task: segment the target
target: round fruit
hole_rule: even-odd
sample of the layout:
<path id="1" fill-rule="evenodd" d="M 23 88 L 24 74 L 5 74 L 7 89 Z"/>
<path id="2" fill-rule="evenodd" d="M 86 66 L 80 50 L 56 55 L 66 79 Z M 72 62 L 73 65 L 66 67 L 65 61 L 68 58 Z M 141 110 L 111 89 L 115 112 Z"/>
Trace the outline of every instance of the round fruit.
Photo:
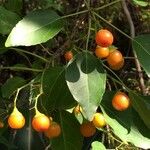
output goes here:
<path id="1" fill-rule="evenodd" d="M 73 110 L 74 114 L 77 115 L 81 113 L 82 111 L 82 107 L 79 105 L 77 105 Z"/>
<path id="2" fill-rule="evenodd" d="M 1 120 L 0 122 L 0 128 L 3 128 L 4 126 L 4 124 Z"/>
<path id="3" fill-rule="evenodd" d="M 96 133 L 96 129 L 92 122 L 86 122 L 82 124 L 81 123 L 80 130 L 81 134 L 85 137 L 89 137 L 94 135 Z"/>
<path id="4" fill-rule="evenodd" d="M 40 132 L 44 131 L 48 129 L 50 125 L 50 119 L 44 114 L 39 112 L 33 117 L 32 121 L 32 125 L 33 129 L 34 129 L 38 132 Z"/>
<path id="5" fill-rule="evenodd" d="M 53 138 L 58 137 L 61 133 L 61 129 L 59 124 L 55 122 L 52 122 L 49 127 L 48 130 L 47 130 L 44 132 L 45 136 L 49 138 Z"/>
<path id="6" fill-rule="evenodd" d="M 94 125 L 96 126 L 94 127 L 100 128 L 104 127 L 106 124 L 105 118 L 104 117 L 102 113 L 95 113 L 94 116 L 93 120 L 92 120 Z"/>
<path id="7" fill-rule="evenodd" d="M 117 50 L 112 50 L 114 51 L 110 52 L 109 56 L 107 57 L 107 61 L 108 63 L 110 68 L 114 70 L 118 70 L 122 68 L 124 64 L 124 58 L 121 53 L 121 52 Z"/>
<path id="8" fill-rule="evenodd" d="M 8 124 L 11 128 L 15 129 L 19 129 L 22 128 L 25 124 L 25 119 L 23 115 L 22 116 L 22 112 L 21 114 L 16 107 L 15 107 L 13 111 L 10 115 L 8 119 Z"/>
<path id="9" fill-rule="evenodd" d="M 103 47 L 109 47 L 111 44 L 112 46 L 113 40 L 114 39 L 112 33 L 109 31 L 105 29 L 103 29 L 99 30 L 96 34 L 95 41 L 96 39 L 96 44 Z"/>
<path id="10" fill-rule="evenodd" d="M 66 61 L 70 61 L 73 57 L 73 53 L 71 51 L 67 51 L 64 56 Z"/>
<path id="11" fill-rule="evenodd" d="M 107 47 L 102 47 L 97 45 L 95 52 L 95 55 L 99 58 L 104 58 L 108 57 L 109 53 L 109 48 Z"/>
<path id="12" fill-rule="evenodd" d="M 117 92 L 114 96 L 112 100 L 112 104 L 115 109 L 119 111 L 121 111 L 125 110 L 129 107 L 130 103 L 130 100 L 128 96 L 124 93 L 119 91 L 120 92 Z"/>

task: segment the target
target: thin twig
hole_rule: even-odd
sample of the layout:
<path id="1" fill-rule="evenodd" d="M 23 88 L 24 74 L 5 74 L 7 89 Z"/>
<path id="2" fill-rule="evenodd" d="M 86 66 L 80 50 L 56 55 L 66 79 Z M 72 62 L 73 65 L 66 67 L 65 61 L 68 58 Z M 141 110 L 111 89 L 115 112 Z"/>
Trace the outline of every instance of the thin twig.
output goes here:
<path id="1" fill-rule="evenodd" d="M 135 29 L 132 18 L 131 17 L 131 16 L 126 4 L 126 0 L 123 0 L 121 1 L 123 9 L 128 21 L 130 28 L 130 34 L 133 39 L 135 36 Z M 146 96 L 146 92 L 145 88 L 146 90 L 144 82 L 143 75 L 139 60 L 138 59 L 135 59 L 135 63 L 136 67 L 139 77 L 139 82 L 141 90 L 144 96 L 145 94 Z M 137 55 L 134 49 L 133 50 L 133 54 L 135 58 L 137 58 Z"/>

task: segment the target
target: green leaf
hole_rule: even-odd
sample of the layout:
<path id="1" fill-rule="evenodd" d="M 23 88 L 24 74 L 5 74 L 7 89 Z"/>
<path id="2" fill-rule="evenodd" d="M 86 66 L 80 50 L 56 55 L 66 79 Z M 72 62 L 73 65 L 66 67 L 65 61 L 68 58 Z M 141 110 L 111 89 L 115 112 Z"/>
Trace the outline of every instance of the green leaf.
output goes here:
<path id="1" fill-rule="evenodd" d="M 116 110 L 112 107 L 112 103 L 111 101 L 114 95 L 114 93 L 112 92 L 107 92 L 106 94 L 105 92 L 103 99 L 101 103 L 101 107 L 105 117 L 107 124 L 109 124 L 113 130 L 113 133 L 119 137 L 122 141 L 126 143 L 129 142 L 140 148 L 146 149 L 150 148 L 150 129 L 148 129 L 145 125 L 143 121 L 139 116 L 137 112 L 131 107 L 124 111 L 120 111 L 122 112 Z"/>
<path id="2" fill-rule="evenodd" d="M 62 67 L 52 67 L 54 68 L 50 68 L 45 71 L 43 77 L 43 89 L 44 93 L 43 97 L 43 101 L 42 101 L 45 106 L 48 110 L 59 109 L 66 109 L 70 108 L 75 105 L 75 101 L 70 92 L 67 86 L 65 79 L 65 69 Z"/>
<path id="3" fill-rule="evenodd" d="M 147 2 L 144 0 L 133 0 L 133 3 L 137 5 L 145 7 L 148 6 L 148 0 Z"/>
<path id="4" fill-rule="evenodd" d="M 150 129 L 150 121 L 149 117 L 150 111 L 150 100 L 149 102 L 150 96 L 147 97 L 138 95 L 130 92 L 129 95 L 132 101 L 132 105 L 138 113 L 141 118 L 142 119 L 149 129 Z"/>
<path id="5" fill-rule="evenodd" d="M 22 0 L 9 0 L 5 3 L 5 7 L 9 10 L 20 14 L 22 7 Z"/>
<path id="6" fill-rule="evenodd" d="M 5 82 L 4 86 L 3 84 L 1 89 L 2 91 L 2 96 L 5 98 L 9 98 L 17 89 L 18 88 L 24 85 L 26 81 L 22 78 L 20 77 L 12 77 L 14 78 L 10 78 Z"/>
<path id="7" fill-rule="evenodd" d="M 84 52 L 82 53 L 76 55 L 76 56 L 71 63 L 67 66 L 66 73 L 66 78 L 67 84 L 75 100 L 78 101 L 81 106 L 82 107 L 84 116 L 90 120 L 91 120 L 94 113 L 95 113 L 98 106 L 99 105 L 102 98 L 103 94 L 105 90 L 106 78 L 106 73 L 104 73 L 104 71 L 102 67 L 102 65 L 99 60 L 95 58 L 92 54 Z"/>
<path id="8" fill-rule="evenodd" d="M 95 141 L 93 142 L 92 143 L 92 150 L 106 150 L 106 148 L 101 142 Z"/>
<path id="9" fill-rule="evenodd" d="M 53 38 L 54 36 L 60 32 L 63 27 L 63 21 L 57 13 L 49 9 L 45 9 L 47 10 L 37 10 L 30 13 L 17 24 L 16 27 L 15 26 L 7 39 L 7 40 L 5 44 L 6 47 L 15 46 L 22 46 L 20 45 L 27 46 L 34 45 L 42 43 L 48 41 L 48 40 Z"/>
<path id="10" fill-rule="evenodd" d="M 12 12 L 7 10 L 1 6 L 0 7 L 0 33 L 3 34 L 9 34 L 12 29 L 20 19 L 20 17 L 16 14 Z"/>
<path id="11" fill-rule="evenodd" d="M 66 111 L 60 111 L 55 114 L 55 116 L 54 120 L 55 120 L 60 124 L 62 133 L 61 134 L 59 137 L 51 140 L 51 146 L 52 150 L 81 150 L 83 142 L 83 138 L 80 133 L 80 125 L 76 119 L 74 115 Z"/>
<path id="12" fill-rule="evenodd" d="M 150 60 L 149 62 L 150 58 L 150 43 L 149 45 L 150 41 L 150 34 L 145 34 L 147 35 L 140 35 L 134 38 L 136 39 L 133 41 L 132 40 L 133 48 L 135 51 L 136 51 L 138 59 L 140 62 L 140 63 L 144 70 L 150 78 Z"/>

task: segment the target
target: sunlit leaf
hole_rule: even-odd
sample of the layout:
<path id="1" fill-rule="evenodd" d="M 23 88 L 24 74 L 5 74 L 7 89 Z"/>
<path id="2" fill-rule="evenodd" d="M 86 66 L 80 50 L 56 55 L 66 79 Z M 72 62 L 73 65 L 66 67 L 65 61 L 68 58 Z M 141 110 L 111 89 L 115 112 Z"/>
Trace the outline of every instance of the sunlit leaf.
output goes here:
<path id="1" fill-rule="evenodd" d="M 6 47 L 15 46 L 21 46 L 19 45 L 27 46 L 39 44 L 47 41 L 50 39 L 52 39 L 56 34 L 60 32 L 63 27 L 63 21 L 60 17 L 55 11 L 48 9 L 44 10 L 38 10 L 31 12 L 26 16 L 14 27 L 12 31 L 8 37 L 6 42 L 5 45 Z"/>
<path id="2" fill-rule="evenodd" d="M 147 2 L 144 0 L 133 0 L 133 3 L 140 6 L 146 7 L 148 4 L 148 0 Z"/>
<path id="3" fill-rule="evenodd" d="M 105 146 L 100 142 L 96 141 L 95 140 L 92 144 L 92 150 L 106 150 Z"/>
<path id="4" fill-rule="evenodd" d="M 103 69 L 101 62 L 97 59 L 91 54 L 87 52 L 88 53 L 84 52 L 83 53 L 77 54 L 73 61 L 68 64 L 66 71 L 66 78 L 67 84 L 75 100 L 78 101 L 81 106 L 82 107 L 84 116 L 90 120 L 91 120 L 94 113 L 95 113 L 98 106 L 102 98 L 103 94 L 105 90 L 106 78 L 106 74 Z"/>

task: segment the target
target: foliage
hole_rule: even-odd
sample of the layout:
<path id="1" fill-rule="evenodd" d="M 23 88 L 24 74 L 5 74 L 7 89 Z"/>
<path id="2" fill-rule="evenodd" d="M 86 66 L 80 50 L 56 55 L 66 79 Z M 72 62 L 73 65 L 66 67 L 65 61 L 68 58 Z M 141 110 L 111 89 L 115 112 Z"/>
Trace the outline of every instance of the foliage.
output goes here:
<path id="1" fill-rule="evenodd" d="M 26 1 L 20 0 L 10 0 L 8 1 L 0 1 L 0 77 L 0 118 L 5 124 L 4 128 L 0 129 L 0 149 L 34 149 L 71 150 L 90 149 L 94 150 L 110 148 L 124 148 L 129 147 L 148 149 L 150 148 L 150 122 L 149 118 L 150 108 L 149 98 L 150 88 L 149 82 L 150 72 L 150 34 L 144 34 L 149 32 L 144 27 L 148 25 L 147 17 L 144 18 L 146 12 L 149 17 L 148 2 L 141 0 L 134 0 L 126 2 L 130 11 L 131 15 L 136 14 L 143 19 L 136 20 L 134 15 L 132 20 L 134 24 L 139 24 L 139 26 L 135 27 L 136 37 L 129 37 L 130 27 L 126 22 L 126 18 L 124 14 L 120 0 L 111 1 L 105 0 L 100 1 L 96 0 L 75 1 L 37 0 Z M 102 28 L 108 29 L 114 35 L 114 43 L 109 48 L 110 52 L 115 49 L 119 49 L 120 53 L 123 54 L 125 60 L 123 68 L 114 70 L 110 68 L 106 60 L 97 58 L 92 49 L 96 49 L 95 36 L 97 31 Z M 46 138 L 43 133 L 39 133 L 33 130 L 31 126 L 31 120 L 38 111 L 44 113 L 55 121 L 60 124 L 61 130 L 61 136 L 51 139 Z M 80 132 L 80 126 L 83 122 L 92 121 L 93 115 L 97 112 L 103 112 L 107 124 L 105 128 L 98 128 L 96 134 L 89 138 L 83 138 Z M 11 112 L 16 106 L 26 119 L 26 125 L 22 129 L 14 131 L 8 127 L 7 119 Z M 120 112 L 114 109 L 112 105 L 112 99 L 116 91 L 121 91 L 126 92 L 131 101 L 131 105 L 127 110 Z M 73 57 L 69 62 L 65 60 L 64 55 L 66 51 L 72 51 Z M 145 92 L 143 95 L 139 80 L 143 74 L 142 78 L 145 82 Z M 82 109 L 78 114 L 74 114 L 73 110 L 78 104 Z M 139 71 L 134 60 L 138 60 L 143 69 L 141 73 Z M 143 34 L 138 33 L 139 28 L 143 29 Z M 137 58 L 132 54 L 137 53 Z"/>

